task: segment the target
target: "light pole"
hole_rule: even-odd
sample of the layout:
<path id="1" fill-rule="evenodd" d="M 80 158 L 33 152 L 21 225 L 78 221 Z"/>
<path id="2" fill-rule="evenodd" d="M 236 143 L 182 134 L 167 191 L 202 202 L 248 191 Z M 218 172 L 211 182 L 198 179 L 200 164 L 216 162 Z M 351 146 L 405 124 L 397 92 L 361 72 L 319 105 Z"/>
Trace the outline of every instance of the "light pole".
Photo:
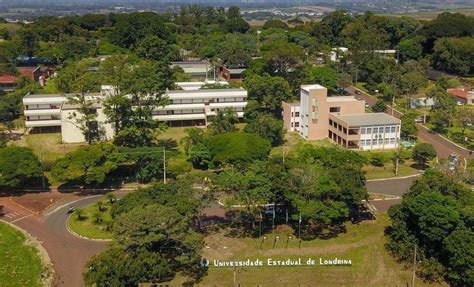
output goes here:
<path id="1" fill-rule="evenodd" d="M 166 150 L 164 146 L 163 149 L 163 183 L 166 184 Z"/>

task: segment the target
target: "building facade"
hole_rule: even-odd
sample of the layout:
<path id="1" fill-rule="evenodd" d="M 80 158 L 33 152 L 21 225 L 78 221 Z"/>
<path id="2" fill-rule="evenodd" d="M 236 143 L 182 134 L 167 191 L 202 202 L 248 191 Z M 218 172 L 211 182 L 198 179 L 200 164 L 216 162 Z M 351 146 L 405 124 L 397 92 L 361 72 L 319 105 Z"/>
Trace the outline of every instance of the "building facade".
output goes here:
<path id="1" fill-rule="evenodd" d="M 399 143 L 400 135 L 400 120 L 384 113 L 371 113 L 365 114 L 365 102 L 358 100 L 351 96 L 342 96 L 328 97 L 326 88 L 319 85 L 306 85 L 301 87 L 300 101 L 295 103 L 283 103 L 283 113 L 284 125 L 287 130 L 298 132 L 304 139 L 311 140 L 319 140 L 328 138 L 335 143 L 346 148 L 364 150 L 397 148 Z M 295 119 L 297 109 L 299 112 L 299 119 Z M 298 127 L 295 126 L 298 121 Z"/>
<path id="2" fill-rule="evenodd" d="M 247 104 L 247 91 L 243 89 L 202 89 L 198 90 L 183 90 L 167 91 L 165 95 L 169 101 L 169 105 L 156 107 L 153 113 L 153 119 L 166 123 L 170 126 L 206 126 L 209 122 L 209 118 L 216 115 L 218 111 L 221 111 L 227 108 L 232 108 L 236 113 L 239 118 L 243 118 L 244 110 Z M 69 104 L 68 99 L 75 96 L 74 94 L 58 95 L 32 95 L 28 94 L 23 99 L 25 122 L 26 127 L 41 130 L 54 130 L 61 131 L 63 142 L 68 143 L 85 141 L 84 137 L 72 118 L 73 113 L 77 118 L 78 110 L 78 106 Z M 101 93 L 89 95 L 98 103 L 95 107 L 97 114 L 97 121 L 100 129 L 104 130 L 104 140 L 110 140 L 113 136 L 113 127 L 107 123 L 103 108 L 100 102 L 115 93 L 114 87 L 110 86 L 102 86 Z"/>

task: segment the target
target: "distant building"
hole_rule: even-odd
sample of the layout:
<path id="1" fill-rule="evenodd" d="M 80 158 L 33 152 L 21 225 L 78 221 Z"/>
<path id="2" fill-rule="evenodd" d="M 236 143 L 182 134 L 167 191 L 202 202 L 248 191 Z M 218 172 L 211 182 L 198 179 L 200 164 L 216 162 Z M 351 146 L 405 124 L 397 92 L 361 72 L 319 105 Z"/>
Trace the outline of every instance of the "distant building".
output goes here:
<path id="1" fill-rule="evenodd" d="M 434 105 L 434 100 L 431 98 L 422 97 L 422 98 L 411 99 L 410 102 L 410 107 L 413 109 L 420 107 L 430 107 Z"/>
<path id="2" fill-rule="evenodd" d="M 35 82 L 39 83 L 42 73 L 40 67 L 19 67 L 17 69 L 18 71 L 18 75 L 0 75 L 0 90 L 5 91 L 12 91 L 16 89 L 17 85 L 17 81 L 22 77 L 26 77 L 32 81 Z"/>
<path id="3" fill-rule="evenodd" d="M 342 58 L 343 60 L 344 56 L 349 52 L 348 48 L 344 47 L 339 47 L 337 48 L 332 48 L 330 53 L 329 57 L 332 62 L 339 62 Z"/>
<path id="4" fill-rule="evenodd" d="M 351 96 L 346 96 L 328 97 L 326 88 L 319 85 L 306 85 L 301 87 L 300 102 L 298 108 L 298 103 L 283 103 L 283 116 L 285 128 L 290 131 L 297 131 L 304 139 L 311 140 L 319 140 L 328 138 L 337 144 L 346 148 L 363 150 L 382 149 L 390 149 L 399 147 L 400 133 L 400 120 L 394 117 L 384 113 L 369 113 L 365 114 L 365 102 L 358 100 Z M 298 111 L 299 119 L 295 118 Z"/>
<path id="5" fill-rule="evenodd" d="M 247 69 L 245 68 L 230 68 L 223 66 L 220 71 L 220 74 L 222 78 L 223 78 L 227 81 L 237 81 L 241 82 L 243 79 L 243 75 L 242 73 Z"/>
<path id="6" fill-rule="evenodd" d="M 198 80 L 206 80 L 210 78 L 214 78 L 214 75 L 213 68 L 209 61 L 181 61 L 177 62 L 173 62 L 171 63 L 171 67 L 179 67 L 183 69 L 184 73 L 189 74 L 193 79 Z"/>
<path id="7" fill-rule="evenodd" d="M 166 123 L 170 126 L 206 126 L 209 122 L 209 118 L 216 115 L 218 112 L 228 108 L 233 108 L 239 118 L 243 118 L 244 110 L 247 104 L 247 91 L 243 89 L 225 89 L 209 89 L 175 90 L 166 92 L 166 96 L 170 102 L 168 105 L 157 107 L 153 112 L 153 119 Z M 28 94 L 23 99 L 25 122 L 25 127 L 45 131 L 61 131 L 62 135 L 62 141 L 66 143 L 82 142 L 86 141 L 80 130 L 75 124 L 74 120 L 70 119 L 71 115 L 77 112 L 78 106 L 69 104 L 68 99 L 75 96 L 75 94 L 57 95 L 34 95 Z M 101 101 L 115 93 L 114 86 L 104 85 L 100 93 L 89 95 L 98 103 L 93 105 L 97 112 L 97 123 L 104 132 L 104 140 L 110 140 L 113 136 L 113 128 L 110 124 L 106 124 L 106 118 L 103 112 Z"/>
<path id="8" fill-rule="evenodd" d="M 464 88 L 456 88 L 454 89 L 447 89 L 447 92 L 452 95 L 456 97 L 458 104 L 467 105 L 473 105 L 474 103 L 474 91 L 466 91 L 466 89 Z"/>

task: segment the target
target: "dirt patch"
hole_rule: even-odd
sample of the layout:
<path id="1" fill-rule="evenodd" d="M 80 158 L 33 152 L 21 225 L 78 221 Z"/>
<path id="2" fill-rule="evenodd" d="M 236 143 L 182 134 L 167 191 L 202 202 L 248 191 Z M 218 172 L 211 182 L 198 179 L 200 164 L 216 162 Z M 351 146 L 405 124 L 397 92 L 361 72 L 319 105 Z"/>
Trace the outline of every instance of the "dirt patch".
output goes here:
<path id="1" fill-rule="evenodd" d="M 41 192 L 29 193 L 18 196 L 11 197 L 12 202 L 30 211 L 35 213 L 39 213 L 43 211 L 53 204 L 63 200 L 67 197 L 72 195 L 57 192 L 56 190 L 51 192 Z"/>

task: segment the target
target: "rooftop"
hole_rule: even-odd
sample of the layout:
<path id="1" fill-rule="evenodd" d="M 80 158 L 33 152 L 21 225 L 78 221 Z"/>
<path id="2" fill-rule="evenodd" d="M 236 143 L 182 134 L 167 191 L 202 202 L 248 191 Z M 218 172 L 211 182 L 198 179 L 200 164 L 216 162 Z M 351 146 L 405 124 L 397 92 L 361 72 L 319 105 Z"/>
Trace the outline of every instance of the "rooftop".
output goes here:
<path id="1" fill-rule="evenodd" d="M 292 106 L 299 107 L 300 105 L 300 101 L 296 101 L 292 102 L 283 102 L 290 106 Z"/>
<path id="2" fill-rule="evenodd" d="M 333 115 L 345 122 L 350 126 L 362 126 L 385 125 L 391 125 L 400 124 L 400 120 L 396 118 L 385 113 L 369 113 L 365 114 L 361 114 L 343 115 L 335 114 Z"/>
<path id="3" fill-rule="evenodd" d="M 449 89 L 446 91 L 450 94 L 459 98 L 467 99 L 469 94 L 470 93 L 466 91 L 461 89 Z"/>
<path id="4" fill-rule="evenodd" d="M 327 97 L 327 102 L 357 102 L 358 100 L 351 96 L 335 96 L 331 97 Z"/>
<path id="5" fill-rule="evenodd" d="M 326 88 L 318 84 L 314 84 L 310 85 L 302 85 L 301 88 L 306 91 L 309 92 L 310 90 L 321 89 L 326 89 Z"/>
<path id="6" fill-rule="evenodd" d="M 240 89 L 236 88 L 232 89 L 228 89 L 224 88 L 225 89 L 209 89 L 189 90 L 171 90 L 166 92 L 166 94 L 180 94 L 178 93 L 184 94 L 203 93 L 214 93 L 233 92 L 246 92 L 246 90 L 244 89 Z"/>

